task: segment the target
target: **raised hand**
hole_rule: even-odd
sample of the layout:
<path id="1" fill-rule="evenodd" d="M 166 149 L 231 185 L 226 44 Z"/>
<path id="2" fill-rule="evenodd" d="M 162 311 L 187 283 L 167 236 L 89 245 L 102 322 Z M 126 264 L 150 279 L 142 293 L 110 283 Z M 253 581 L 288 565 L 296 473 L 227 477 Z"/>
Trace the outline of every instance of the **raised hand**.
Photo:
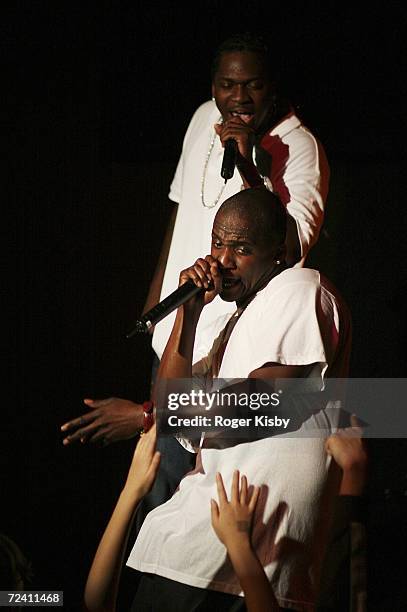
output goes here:
<path id="1" fill-rule="evenodd" d="M 233 475 L 230 502 L 227 496 L 221 474 L 216 475 L 219 505 L 215 500 L 211 499 L 211 509 L 212 525 L 218 537 L 226 547 L 230 560 L 244 592 L 246 607 L 249 612 L 275 612 L 280 609 L 270 584 L 262 566 L 251 544 L 251 532 L 253 517 L 260 491 L 260 487 L 254 487 L 251 495 L 249 495 L 247 479 L 244 475 L 240 478 L 240 472 L 236 470 Z"/>
<path id="2" fill-rule="evenodd" d="M 327 439 L 325 446 L 327 452 L 343 470 L 342 480 L 340 490 L 340 494 L 345 495 L 354 495 L 358 496 L 362 494 L 366 483 L 368 457 L 365 442 L 362 436 L 363 431 L 355 415 L 351 415 L 351 426 L 347 428 L 339 430 Z"/>
<path id="3" fill-rule="evenodd" d="M 215 124 L 214 128 L 221 141 L 223 146 L 227 140 L 232 139 L 236 141 L 238 146 L 239 154 L 248 161 L 252 162 L 252 154 L 255 138 L 255 130 L 239 117 L 237 116 L 220 124 Z"/>
<path id="4" fill-rule="evenodd" d="M 119 581 L 125 552 L 133 517 L 138 504 L 142 498 L 151 488 L 156 476 L 160 460 L 160 453 L 155 451 L 156 445 L 156 428 L 154 424 L 151 429 L 141 437 L 136 447 L 125 485 L 120 495 L 112 515 L 99 544 L 88 576 L 84 595 L 85 609 L 89 612 L 115 612 Z"/>
<path id="5" fill-rule="evenodd" d="M 202 307 L 212 301 L 220 291 L 222 287 L 222 276 L 216 259 L 209 254 L 204 258 L 199 258 L 194 265 L 184 270 L 180 274 L 180 286 L 191 279 L 198 287 L 203 287 L 206 291 L 193 297 L 186 306 L 198 306 Z M 213 286 L 213 289 L 207 290 Z"/>
<path id="6" fill-rule="evenodd" d="M 254 487 L 251 496 L 248 491 L 248 485 L 246 476 L 242 475 L 240 484 L 239 482 L 240 478 L 239 470 L 235 470 L 233 476 L 230 502 L 228 499 L 221 474 L 216 474 L 216 479 L 219 503 L 212 499 L 211 502 L 211 513 L 212 525 L 218 537 L 228 550 L 240 542 L 250 542 L 250 537 L 253 515 L 260 491 L 259 487 Z"/>
<path id="7" fill-rule="evenodd" d="M 138 500 L 149 492 L 154 482 L 160 462 L 160 453 L 156 450 L 156 424 L 153 424 L 147 433 L 143 434 L 137 444 L 124 488 L 122 493 L 133 496 Z"/>

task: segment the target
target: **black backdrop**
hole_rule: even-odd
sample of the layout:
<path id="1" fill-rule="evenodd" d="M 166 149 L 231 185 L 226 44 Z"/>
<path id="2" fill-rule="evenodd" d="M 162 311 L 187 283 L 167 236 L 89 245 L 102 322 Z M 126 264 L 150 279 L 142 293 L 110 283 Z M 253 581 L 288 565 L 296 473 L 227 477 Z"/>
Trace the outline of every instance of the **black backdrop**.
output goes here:
<path id="1" fill-rule="evenodd" d="M 332 179 L 324 231 L 309 260 L 336 283 L 351 305 L 354 322 L 353 377 L 405 377 L 406 217 L 405 213 L 406 163 L 404 124 L 406 85 L 404 66 L 406 32 L 404 10 L 390 3 L 372 3 L 364 11 L 336 2 L 279 7 L 270 2 L 197 2 L 185 7 L 172 3 L 88 3 L 14 2 L 2 9 L 2 45 L 7 59 L 3 85 L 5 138 L 3 219 L 3 275 L 10 274 L 4 318 L 3 415 L 1 431 L 2 531 L 14 538 L 34 563 L 36 588 L 64 589 L 67 609 L 78 609 L 83 582 L 99 536 L 119 490 L 133 447 L 132 441 L 106 448 L 62 448 L 59 425 L 82 410 L 81 398 L 113 395 L 142 400 L 147 397 L 152 354 L 147 339 L 124 340 L 124 332 L 142 307 L 167 219 L 166 195 L 188 121 L 194 109 L 210 95 L 209 65 L 214 47 L 229 34 L 246 28 L 271 34 L 294 100 L 304 120 L 323 141 L 331 164 Z M 405 520 L 407 479 L 404 439 L 372 442 L 372 481 L 370 487 L 370 588 L 373 610 L 406 609 L 401 563 L 407 539 Z"/>

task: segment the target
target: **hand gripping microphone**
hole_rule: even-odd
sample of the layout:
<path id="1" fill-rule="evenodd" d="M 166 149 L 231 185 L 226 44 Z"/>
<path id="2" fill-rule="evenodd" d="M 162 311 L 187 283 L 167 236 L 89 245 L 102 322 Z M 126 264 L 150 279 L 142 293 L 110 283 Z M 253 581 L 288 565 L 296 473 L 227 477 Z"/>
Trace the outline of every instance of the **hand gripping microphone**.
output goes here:
<path id="1" fill-rule="evenodd" d="M 228 139 L 225 143 L 223 160 L 221 170 L 221 175 L 225 180 L 225 184 L 227 180 L 232 178 L 234 173 L 234 169 L 236 165 L 237 157 L 238 150 L 237 143 L 234 139 Z"/>

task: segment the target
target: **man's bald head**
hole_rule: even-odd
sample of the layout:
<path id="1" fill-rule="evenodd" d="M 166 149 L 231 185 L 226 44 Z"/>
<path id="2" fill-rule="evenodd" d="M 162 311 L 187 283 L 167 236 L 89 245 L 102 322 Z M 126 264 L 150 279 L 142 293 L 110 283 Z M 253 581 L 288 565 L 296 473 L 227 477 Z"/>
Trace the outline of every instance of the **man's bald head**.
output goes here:
<path id="1" fill-rule="evenodd" d="M 249 237 L 255 242 L 277 248 L 285 244 L 287 221 L 287 215 L 286 210 L 277 195 L 264 188 L 244 189 L 226 200 L 219 209 L 214 221 L 214 225 L 222 226 L 225 219 L 228 219 L 228 226 L 235 219 L 239 223 L 240 227 L 244 226 Z"/>

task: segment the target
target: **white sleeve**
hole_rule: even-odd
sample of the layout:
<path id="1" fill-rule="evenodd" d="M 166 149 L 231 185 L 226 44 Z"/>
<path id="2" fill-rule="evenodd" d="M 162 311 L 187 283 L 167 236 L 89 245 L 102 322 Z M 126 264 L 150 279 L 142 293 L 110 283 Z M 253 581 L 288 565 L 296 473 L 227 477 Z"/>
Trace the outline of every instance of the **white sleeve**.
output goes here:
<path id="1" fill-rule="evenodd" d="M 201 107 L 195 112 L 191 119 L 187 129 L 184 137 L 182 150 L 175 173 L 172 182 L 170 186 L 170 190 L 168 195 L 169 199 L 177 203 L 180 203 L 181 199 L 183 181 L 184 165 L 185 152 L 188 150 L 188 142 L 194 127 L 197 117 Z"/>
<path id="2" fill-rule="evenodd" d="M 324 205 L 328 190 L 329 174 L 329 167 L 322 147 L 309 132 L 305 132 L 302 139 L 298 138 L 299 143 L 289 158 L 284 177 L 284 181 L 289 193 L 289 200 L 287 204 L 287 211 L 295 219 L 301 248 L 301 256 L 305 257 L 313 244 L 317 241 L 324 216 Z"/>
<path id="3" fill-rule="evenodd" d="M 335 353 L 339 335 L 335 305 L 319 287 L 307 282 L 295 282 L 274 293 L 257 311 L 255 319 L 249 325 L 242 328 L 239 341 L 240 348 L 245 347 L 247 358 L 247 372 L 263 367 L 266 363 L 278 363 L 284 365 L 303 365 L 318 364 L 319 374 L 323 376 Z"/>
<path id="4" fill-rule="evenodd" d="M 184 157 L 184 153 L 182 150 L 172 182 L 170 186 L 170 190 L 168 195 L 169 199 L 174 202 L 179 203 L 181 198 L 182 185 L 183 169 L 184 163 L 183 159 Z"/>
<path id="5" fill-rule="evenodd" d="M 324 208 L 329 186 L 329 166 L 322 146 L 312 134 L 304 127 L 300 126 L 284 136 L 282 140 L 271 136 L 266 136 L 262 142 L 262 147 L 270 154 L 272 159 L 271 186 L 286 206 L 289 213 L 295 220 L 301 249 L 301 255 L 304 259 L 313 244 L 317 241 L 324 216 Z M 270 188 L 270 184 L 266 185 Z"/>
<path id="6" fill-rule="evenodd" d="M 230 317 L 230 313 L 218 317 L 215 321 L 204 327 L 199 335 L 199 340 L 194 347 L 192 372 L 194 377 L 204 379 L 206 379 L 209 374 L 212 375 L 212 362 L 214 354 L 216 353 L 223 336 L 223 331 Z"/>

